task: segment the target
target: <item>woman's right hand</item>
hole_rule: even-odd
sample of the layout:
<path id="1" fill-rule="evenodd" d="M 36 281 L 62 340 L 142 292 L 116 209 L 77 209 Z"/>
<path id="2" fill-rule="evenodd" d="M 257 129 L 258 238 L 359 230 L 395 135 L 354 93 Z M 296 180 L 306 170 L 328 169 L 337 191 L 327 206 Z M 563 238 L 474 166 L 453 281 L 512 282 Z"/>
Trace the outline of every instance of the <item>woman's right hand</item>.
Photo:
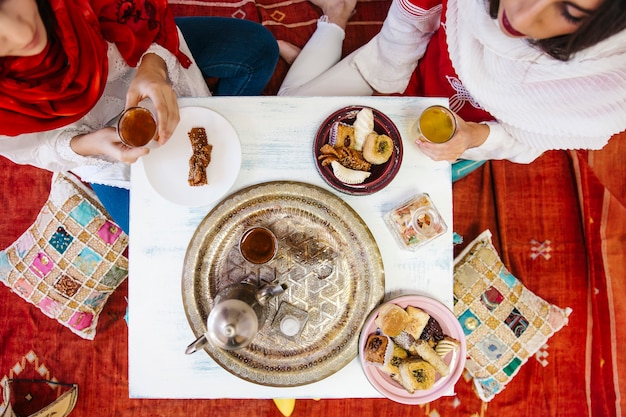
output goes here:
<path id="1" fill-rule="evenodd" d="M 76 136 L 71 139 L 70 145 L 73 151 L 78 154 L 86 157 L 95 156 L 104 157 L 109 160 L 122 162 L 130 164 L 136 162 L 138 158 L 149 153 L 149 149 L 144 147 L 132 148 L 125 145 L 120 141 L 115 128 L 111 127 L 106 127 L 101 129 L 87 134 Z"/>
<path id="2" fill-rule="evenodd" d="M 127 94 L 125 108 L 133 107 L 139 104 L 143 99 L 148 98 L 150 99 L 155 108 L 158 124 L 158 132 L 156 140 L 161 145 L 167 142 L 173 133 L 180 119 L 179 109 L 176 94 L 167 76 L 167 68 L 165 63 L 162 58 L 155 54 L 149 53 L 144 56 L 130 85 Z"/>
<path id="3" fill-rule="evenodd" d="M 467 149 L 479 146 L 487 139 L 490 129 L 488 125 L 479 123 L 467 122 L 455 115 L 457 122 L 457 129 L 453 137 L 448 142 L 442 143 L 433 143 L 425 141 L 418 137 L 415 142 L 422 152 L 433 160 L 438 161 L 446 160 L 452 163 L 459 159 Z"/>

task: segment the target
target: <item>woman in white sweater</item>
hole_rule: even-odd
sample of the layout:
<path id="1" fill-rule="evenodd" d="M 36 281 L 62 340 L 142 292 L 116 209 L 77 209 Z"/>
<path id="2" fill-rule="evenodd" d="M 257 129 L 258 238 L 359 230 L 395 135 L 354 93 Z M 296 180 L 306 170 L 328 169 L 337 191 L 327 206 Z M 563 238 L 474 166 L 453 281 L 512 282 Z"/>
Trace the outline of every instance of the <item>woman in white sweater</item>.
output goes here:
<path id="1" fill-rule="evenodd" d="M 626 3 L 621 0 L 414 0 L 394 0 L 381 30 L 370 42 L 339 62 L 344 30 L 355 0 L 317 0 L 324 13 L 313 36 L 296 58 L 280 90 L 279 95 L 369 95 L 373 93 L 447 97 L 459 123 L 459 127 L 453 139 L 442 145 L 415 140 L 421 150 L 435 160 L 459 160 L 505 159 L 527 164 L 549 149 L 601 149 L 612 135 L 626 129 Z"/>
<path id="2" fill-rule="evenodd" d="M 234 18 L 202 17 L 174 18 L 165 0 L 110 1 L 106 0 L 0 0 L 0 154 L 16 163 L 32 165 L 53 171 L 72 171 L 91 184 L 109 212 L 124 230 L 128 230 L 128 206 L 129 164 L 148 152 L 148 148 L 130 148 L 122 144 L 113 125 L 121 111 L 147 99 L 158 118 L 158 141 L 161 145 L 168 140 L 179 122 L 178 97 L 211 95 L 204 77 L 220 78 L 215 93 L 221 95 L 259 95 L 273 73 L 278 57 L 278 48 L 272 34 L 257 23 Z"/>

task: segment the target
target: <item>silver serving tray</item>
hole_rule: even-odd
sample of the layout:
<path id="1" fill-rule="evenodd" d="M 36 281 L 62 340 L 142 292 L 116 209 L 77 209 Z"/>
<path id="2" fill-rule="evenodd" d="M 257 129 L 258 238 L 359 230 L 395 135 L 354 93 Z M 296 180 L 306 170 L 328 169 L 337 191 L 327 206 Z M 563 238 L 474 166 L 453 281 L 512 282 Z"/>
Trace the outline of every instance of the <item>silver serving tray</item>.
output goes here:
<path id="1" fill-rule="evenodd" d="M 296 182 L 280 181 L 255 185 L 232 194 L 219 203 L 201 222 L 190 242 L 185 259 L 182 277 L 182 295 L 187 318 L 196 337 L 206 332 L 206 321 L 218 291 L 228 285 L 246 279 L 287 284 L 287 290 L 269 301 L 267 308 L 267 320 L 251 344 L 246 348 L 234 351 L 226 351 L 209 344 L 204 349 L 223 368 L 244 380 L 268 386 L 298 386 L 318 381 L 338 371 L 357 356 L 359 333 L 369 313 L 382 301 L 384 294 L 384 271 L 381 254 L 370 230 L 356 212 L 339 197 L 317 186 Z M 263 265 L 253 265 L 245 261 L 238 250 L 239 239 L 243 232 L 255 224 L 270 228 L 279 240 L 278 252 L 274 259 Z M 297 334 L 283 335 L 277 322 L 285 312 L 298 317 L 302 325 Z"/>

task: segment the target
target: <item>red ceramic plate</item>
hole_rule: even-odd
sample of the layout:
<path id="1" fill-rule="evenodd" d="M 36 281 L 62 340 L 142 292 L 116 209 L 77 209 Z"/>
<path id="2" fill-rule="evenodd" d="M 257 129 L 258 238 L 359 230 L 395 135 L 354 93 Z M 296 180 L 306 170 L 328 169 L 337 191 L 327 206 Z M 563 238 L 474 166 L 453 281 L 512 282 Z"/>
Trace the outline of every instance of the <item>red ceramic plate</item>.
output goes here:
<path id="1" fill-rule="evenodd" d="M 336 178 L 330 165 L 322 166 L 318 159 L 320 147 L 329 142 L 330 131 L 335 121 L 353 125 L 357 115 L 365 106 L 350 106 L 341 109 L 330 115 L 322 124 L 317 133 L 313 146 L 313 151 L 318 171 L 330 186 L 344 193 L 355 195 L 365 195 L 374 193 L 382 189 L 391 182 L 398 172 L 402 159 L 403 151 L 400 133 L 395 125 L 386 115 L 375 109 L 371 108 L 374 116 L 374 131 L 379 134 L 385 134 L 391 138 L 394 144 L 392 156 L 385 164 L 372 166 L 370 177 L 360 184 L 346 184 Z"/>
<path id="2" fill-rule="evenodd" d="M 445 394 L 456 384 L 465 366 L 466 346 L 464 333 L 456 317 L 447 307 L 438 301 L 428 297 L 416 295 L 407 295 L 388 301 L 404 308 L 409 305 L 420 308 L 437 320 L 445 334 L 460 341 L 461 347 L 455 352 L 448 353 L 444 360 L 450 367 L 450 374 L 442 379 L 438 376 L 433 386 L 429 390 L 415 391 L 412 395 L 379 368 L 365 362 L 363 353 L 368 335 L 379 331 L 374 321 L 378 314 L 379 307 L 373 311 L 365 322 L 359 341 L 359 355 L 361 364 L 365 374 L 372 385 L 384 396 L 394 401 L 405 404 L 424 404 L 437 399 Z"/>

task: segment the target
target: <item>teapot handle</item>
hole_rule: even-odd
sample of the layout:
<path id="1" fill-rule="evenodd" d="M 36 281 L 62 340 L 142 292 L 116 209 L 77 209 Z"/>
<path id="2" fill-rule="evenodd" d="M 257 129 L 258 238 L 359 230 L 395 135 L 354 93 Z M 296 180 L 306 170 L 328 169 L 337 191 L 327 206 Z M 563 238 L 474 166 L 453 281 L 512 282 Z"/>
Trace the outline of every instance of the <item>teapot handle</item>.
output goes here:
<path id="1" fill-rule="evenodd" d="M 199 350 L 208 343 L 208 340 L 205 334 L 203 334 L 199 337 L 186 348 L 185 353 L 185 354 L 189 355 L 194 353 Z"/>

